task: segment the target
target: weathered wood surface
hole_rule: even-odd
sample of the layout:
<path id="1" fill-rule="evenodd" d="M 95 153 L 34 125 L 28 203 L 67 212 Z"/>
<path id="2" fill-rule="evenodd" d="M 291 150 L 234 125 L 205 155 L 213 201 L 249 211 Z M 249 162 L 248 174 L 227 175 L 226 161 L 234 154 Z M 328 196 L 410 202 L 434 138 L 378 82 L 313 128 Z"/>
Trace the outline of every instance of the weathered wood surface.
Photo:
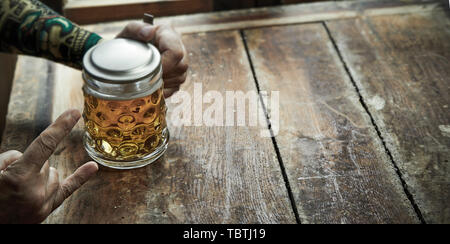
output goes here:
<path id="1" fill-rule="evenodd" d="M 296 223 L 273 146 L 270 138 L 259 138 L 259 129 L 250 127 L 178 127 L 170 126 L 171 139 L 168 151 L 162 159 L 153 164 L 141 169 L 124 171 L 113 171 L 102 168 L 98 175 L 81 188 L 47 219 L 46 223 Z M 241 90 L 245 92 L 256 88 L 241 39 L 238 32 L 219 32 L 200 35 L 184 35 L 184 41 L 189 52 L 190 73 L 187 83 L 182 89 L 191 93 L 191 97 L 194 81 L 203 84 L 203 93 L 213 89 L 225 95 L 225 90 Z M 80 72 L 60 65 L 53 65 L 54 92 L 47 98 L 53 102 L 44 108 L 52 111 L 51 116 L 52 121 L 65 110 L 74 107 L 82 110 L 83 98 L 81 90 L 82 82 Z M 64 140 L 50 162 L 59 172 L 61 177 L 65 177 L 89 159 L 83 148 L 81 141 L 81 121 L 70 136 Z M 26 70 L 37 72 L 32 65 Z M 169 100 L 169 111 L 174 109 Z M 30 123 L 38 116 L 28 118 Z M 22 92 L 15 89 L 15 93 Z M 8 141 L 4 146 L 9 146 Z"/>
<path id="2" fill-rule="evenodd" d="M 268 26 L 293 24 L 300 23 L 306 23 L 345 18 L 353 18 L 361 16 L 370 15 L 402 14 L 409 13 L 418 13 L 438 8 L 439 10 L 443 5 L 441 0 L 415 0 L 406 2 L 402 1 L 388 0 L 376 1 L 353 1 L 331 2 L 319 2 L 272 7 L 268 7 L 212 13 L 179 16 L 160 18 L 155 20 L 156 24 L 160 23 L 173 25 L 180 33 L 194 33 L 210 31 L 245 29 Z"/>
<path id="3" fill-rule="evenodd" d="M 448 49 L 448 20 L 442 12 L 429 12 L 441 8 L 435 3 L 405 5 L 395 2 L 330 3 L 329 8 L 322 3 L 290 6 L 286 8 L 262 9 L 156 19 L 156 23 L 174 23 L 176 28 L 183 33 L 199 33 L 185 36 L 191 68 L 184 90 L 192 92 L 194 81 L 203 83 L 203 91 L 216 90 L 222 93 L 226 90 L 256 90 L 253 79 L 238 32 L 206 32 L 348 18 L 327 23 L 360 93 L 356 92 L 322 24 L 311 24 L 247 30 L 248 44 L 261 90 L 280 90 L 281 123 L 280 132 L 275 139 L 279 155 L 270 141 L 259 137 L 260 129 L 245 127 L 171 127 L 171 146 L 163 159 L 145 168 L 131 171 L 112 171 L 102 168 L 101 172 L 47 219 L 48 223 L 82 223 L 91 222 L 114 223 L 146 222 L 159 223 L 295 223 L 297 215 L 302 223 L 341 222 L 387 223 L 394 222 L 417 223 L 421 212 L 427 222 L 448 222 Z M 82 108 L 80 72 L 36 58 L 19 57 L 9 107 L 6 127 L 0 150 L 16 149 L 21 151 L 53 120 L 68 107 Z M 51 164 L 59 168 L 61 178 L 89 159 L 81 146 L 81 121 L 51 159 Z M 87 26 L 105 37 L 112 38 L 125 26 L 126 22 Z M 389 157 L 357 95 L 361 95 L 394 160 Z M 283 177 L 286 172 L 295 207 L 292 209 Z M 411 202 L 418 205 L 419 213 L 414 212 Z M 392 168 L 396 165 L 401 169 L 399 175 Z M 399 176 L 408 184 L 403 189 Z M 402 13 L 395 17 L 381 15 Z M 413 193 L 407 200 L 405 192 Z M 394 82 L 406 78 L 404 83 Z"/>
<path id="4" fill-rule="evenodd" d="M 303 0 L 282 2 L 289 6 L 277 6 L 259 7 L 274 4 L 272 0 L 266 1 L 245 0 L 238 3 L 229 3 L 225 1 L 224 6 L 241 9 L 232 11 L 225 11 L 202 14 L 194 14 L 192 13 L 209 12 L 215 8 L 214 0 L 169 0 L 121 0 L 117 1 L 111 0 L 92 1 L 88 0 L 72 0 L 67 3 L 64 10 L 65 16 L 80 24 L 97 24 L 102 21 L 115 21 L 125 19 L 140 18 L 144 12 L 149 12 L 157 16 L 169 16 L 178 14 L 190 14 L 183 16 L 177 16 L 165 18 L 189 32 L 196 32 L 212 30 L 226 30 L 251 27 L 309 22 L 342 18 L 347 18 L 370 14 L 386 14 L 386 10 L 392 13 L 415 12 L 443 5 L 443 1 L 437 0 L 383 0 L 361 1 L 309 1 L 303 4 L 290 4 L 297 2 L 306 2 Z M 221 4 L 217 3 L 219 9 Z"/>
<path id="5" fill-rule="evenodd" d="M 16 66 L 13 84 L 12 85 L 10 100 L 8 106 L 8 112 L 6 118 L 6 123 L 0 148 L 0 152 L 7 150 L 16 150 L 23 151 L 40 133 L 44 129 L 49 125 L 50 121 L 53 86 L 51 63 L 43 59 L 30 57 L 19 56 Z"/>
<path id="6" fill-rule="evenodd" d="M 369 15 L 403 14 L 412 13 L 418 13 L 443 8 L 442 3 L 438 0 L 412 0 L 407 3 L 400 1 L 392 1 L 388 1 L 340 2 L 321 2 L 302 4 L 297 4 L 285 6 L 259 8 L 209 13 L 157 18 L 155 20 L 155 24 L 165 24 L 172 25 L 179 32 L 183 34 L 225 30 L 235 30 L 278 25 L 306 23 L 345 18 L 352 18 Z M 109 30 L 117 32 L 121 30 L 130 20 L 125 21 L 118 21 L 109 23 L 90 25 L 84 26 L 89 29 L 103 26 Z"/>
<path id="7" fill-rule="evenodd" d="M 407 187 L 427 223 L 450 223 L 450 109 L 450 19 L 447 12 L 433 11 L 420 14 L 391 16 L 380 16 L 327 22 L 331 32 L 358 88 L 388 148 L 406 183 Z"/>
<path id="8" fill-rule="evenodd" d="M 358 95 L 346 73 L 342 64 L 322 24 L 306 24 L 300 25 L 264 28 L 245 31 L 246 39 L 260 89 L 264 91 L 280 91 L 280 118 L 279 133 L 275 137 L 296 203 L 301 223 L 414 223 L 419 222 L 403 190 L 402 186 L 364 109 L 360 103 Z"/>
<path id="9" fill-rule="evenodd" d="M 64 7 L 64 14 L 66 17 L 79 24 L 85 24 L 96 23 L 104 21 L 114 21 L 135 18 L 141 18 L 143 14 L 147 12 L 157 16 L 166 16 L 204 12 L 208 12 L 213 10 L 213 2 L 210 0 L 131 0 L 103 0 L 99 1 L 85 0 L 78 0 L 76 1 L 69 1 Z"/>
<path id="10" fill-rule="evenodd" d="M 0 81 L 0 142 L 2 137 L 4 128 L 6 123 L 5 118 L 6 120 L 7 109 L 12 85 L 14 77 L 15 68 L 17 59 L 17 55 L 11 54 L 0 53 L 0 74 L 2 74 Z"/>

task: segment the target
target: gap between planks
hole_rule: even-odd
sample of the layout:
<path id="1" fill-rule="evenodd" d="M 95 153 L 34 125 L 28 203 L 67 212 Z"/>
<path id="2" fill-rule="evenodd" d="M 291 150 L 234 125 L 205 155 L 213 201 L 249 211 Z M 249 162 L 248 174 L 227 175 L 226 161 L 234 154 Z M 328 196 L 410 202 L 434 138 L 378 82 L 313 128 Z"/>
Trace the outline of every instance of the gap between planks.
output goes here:
<path id="1" fill-rule="evenodd" d="M 292 209 L 296 220 L 299 225 L 301 222 L 298 211 L 292 191 L 288 178 L 286 171 L 281 155 L 274 133 L 272 129 L 271 123 L 268 112 L 263 100 L 258 81 L 255 71 L 254 65 L 250 55 L 249 50 L 243 29 L 239 31 L 243 43 L 245 48 L 245 52 L 247 57 L 255 84 L 259 97 L 261 104 L 267 123 L 271 136 L 272 143 L 274 148 L 283 178 L 289 198 Z"/>
<path id="2" fill-rule="evenodd" d="M 425 220 L 420 209 L 414 199 L 404 179 L 402 174 L 399 169 L 390 151 L 387 146 L 384 138 L 381 133 L 379 128 L 374 119 L 370 111 L 369 110 L 366 102 L 361 94 L 360 90 L 355 81 L 348 68 L 347 64 L 343 58 L 340 50 L 336 43 L 336 42 L 331 33 L 325 21 L 321 21 L 322 25 L 323 25 L 332 44 L 337 53 L 341 63 L 342 63 L 346 73 L 349 78 L 359 97 L 359 100 L 365 111 L 369 115 L 370 119 L 372 125 L 375 129 L 379 138 L 380 139 L 384 149 L 388 156 L 402 185 L 404 191 L 417 216 L 422 224 L 426 224 Z"/>

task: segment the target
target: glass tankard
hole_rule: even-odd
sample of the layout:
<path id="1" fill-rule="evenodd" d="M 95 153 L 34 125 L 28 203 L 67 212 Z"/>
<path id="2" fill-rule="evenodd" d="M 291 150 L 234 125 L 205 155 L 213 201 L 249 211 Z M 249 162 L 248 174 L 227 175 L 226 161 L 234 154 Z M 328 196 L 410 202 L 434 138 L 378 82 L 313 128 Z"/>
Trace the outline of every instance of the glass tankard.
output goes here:
<path id="1" fill-rule="evenodd" d="M 164 99 L 161 60 L 161 56 L 159 52 L 153 45 L 128 39 L 119 38 L 103 42 L 90 49 L 83 58 L 83 79 L 84 107 L 83 116 L 85 124 L 85 133 L 83 139 L 84 146 L 89 155 L 96 161 L 105 166 L 118 169 L 127 169 L 141 167 L 153 162 L 163 155 L 167 148 L 169 139 L 169 133 L 166 122 L 166 114 L 167 108 Z"/>

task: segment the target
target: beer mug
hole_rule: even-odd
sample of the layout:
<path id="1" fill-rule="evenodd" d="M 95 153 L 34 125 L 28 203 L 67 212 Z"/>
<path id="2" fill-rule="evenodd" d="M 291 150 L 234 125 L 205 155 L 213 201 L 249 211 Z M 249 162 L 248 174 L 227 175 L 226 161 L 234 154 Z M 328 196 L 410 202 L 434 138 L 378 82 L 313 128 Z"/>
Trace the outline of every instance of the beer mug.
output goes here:
<path id="1" fill-rule="evenodd" d="M 166 114 L 167 108 L 164 100 L 161 59 L 160 53 L 153 45 L 129 39 L 119 38 L 102 42 L 87 51 L 83 59 L 83 70 L 82 74 L 84 82 L 83 90 L 84 96 L 84 105 L 83 116 L 85 124 L 85 133 L 83 139 L 84 146 L 88 154 L 97 162 L 107 167 L 119 169 L 128 169 L 142 167 L 153 162 L 163 155 L 167 148 L 169 139 L 169 133 L 166 122 Z"/>

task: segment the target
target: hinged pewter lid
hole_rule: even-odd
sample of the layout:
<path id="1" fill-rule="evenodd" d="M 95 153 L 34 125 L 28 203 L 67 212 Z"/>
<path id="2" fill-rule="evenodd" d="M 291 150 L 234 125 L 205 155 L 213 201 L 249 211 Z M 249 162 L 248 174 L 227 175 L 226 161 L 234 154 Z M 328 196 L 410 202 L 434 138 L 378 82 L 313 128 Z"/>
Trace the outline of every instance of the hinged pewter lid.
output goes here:
<path id="1" fill-rule="evenodd" d="M 159 73 L 161 64 L 161 56 L 158 50 L 153 45 L 129 39 L 121 38 L 116 38 L 116 39 L 105 41 L 88 50 L 83 59 L 83 68 L 86 74 L 97 81 L 116 84 L 125 84 L 134 82 L 148 77 L 151 78 Z"/>

